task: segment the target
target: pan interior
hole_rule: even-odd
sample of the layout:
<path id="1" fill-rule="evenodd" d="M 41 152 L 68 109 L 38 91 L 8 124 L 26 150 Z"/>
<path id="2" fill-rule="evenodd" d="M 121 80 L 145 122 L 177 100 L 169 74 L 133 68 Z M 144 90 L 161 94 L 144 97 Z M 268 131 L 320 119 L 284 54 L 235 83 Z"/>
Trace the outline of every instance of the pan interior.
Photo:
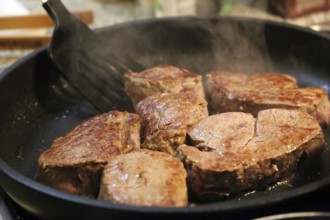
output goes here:
<path id="1" fill-rule="evenodd" d="M 109 51 L 123 59 L 128 56 L 135 59 L 147 68 L 160 64 L 170 64 L 186 68 L 194 72 L 204 74 L 212 70 L 251 72 L 283 72 L 295 76 L 301 86 L 319 86 L 329 90 L 330 84 L 330 78 L 326 72 L 329 68 L 330 58 L 330 41 L 326 38 L 307 31 L 264 21 L 233 19 L 210 19 L 183 18 L 179 19 L 166 19 L 158 21 L 147 21 L 116 26 L 98 30 L 99 34 L 107 40 Z M 35 52 L 14 65 L 4 73 L 0 81 L 0 98 L 1 102 L 0 115 L 0 135 L 1 139 L 0 156 L 3 161 L 16 170 L 26 176 L 33 179 L 36 175 L 38 155 L 50 146 L 53 140 L 71 129 L 82 121 L 98 113 L 96 109 L 82 99 L 65 81 L 51 64 L 47 57 L 46 47 Z M 234 198 L 233 200 L 248 200 L 257 197 L 265 197 L 287 191 L 330 178 L 330 151 L 328 145 L 321 159 L 307 160 L 301 164 L 293 181 L 280 183 L 265 190 L 247 194 L 243 196 Z M 330 140 L 330 134 L 329 129 L 325 127 L 324 132 L 328 144 Z M 128 102 L 127 105 L 119 106 L 119 110 L 132 110 Z"/>

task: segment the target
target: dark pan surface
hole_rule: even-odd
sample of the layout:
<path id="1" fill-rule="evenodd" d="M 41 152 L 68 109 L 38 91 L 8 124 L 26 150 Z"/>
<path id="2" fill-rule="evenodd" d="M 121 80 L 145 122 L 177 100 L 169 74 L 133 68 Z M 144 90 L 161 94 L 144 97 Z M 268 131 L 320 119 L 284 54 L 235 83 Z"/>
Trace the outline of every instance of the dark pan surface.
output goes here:
<path id="1" fill-rule="evenodd" d="M 203 218 L 230 215 L 238 211 L 248 214 L 254 210 L 278 204 L 325 187 L 330 183 L 330 151 L 328 145 L 321 159 L 310 160 L 302 162 L 293 181 L 276 185 L 267 189 L 228 200 L 182 208 L 156 208 L 124 206 L 87 199 L 63 193 L 38 183 L 34 181 L 38 155 L 50 146 L 55 138 L 65 133 L 82 121 L 98 113 L 92 106 L 82 100 L 75 92 L 57 73 L 48 60 L 45 48 L 41 48 L 18 62 L 4 72 L 0 79 L 0 184 L 13 199 L 27 210 L 42 217 L 103 219 L 107 217 L 118 218 L 128 217 L 187 218 Z M 319 86 L 329 90 L 330 84 L 330 39 L 310 31 L 278 23 L 236 18 L 191 18 L 187 17 L 136 22 L 109 27 L 98 31 L 101 36 L 107 39 L 109 51 L 120 57 L 125 57 L 127 53 L 143 64 L 146 68 L 159 64 L 173 64 L 203 74 L 213 70 L 256 72 L 276 71 L 291 74 L 297 78 L 301 86 Z M 113 107 L 118 109 L 133 111 L 128 100 L 125 105 Z M 330 139 L 329 129 L 323 129 L 328 143 Z M 63 212 L 64 207 L 72 211 Z"/>

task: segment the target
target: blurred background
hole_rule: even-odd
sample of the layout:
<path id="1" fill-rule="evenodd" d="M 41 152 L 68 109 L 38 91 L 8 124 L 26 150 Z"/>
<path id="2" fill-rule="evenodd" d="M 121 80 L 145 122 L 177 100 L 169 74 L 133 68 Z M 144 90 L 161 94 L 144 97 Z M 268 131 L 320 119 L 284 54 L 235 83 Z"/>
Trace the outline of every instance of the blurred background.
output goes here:
<path id="1" fill-rule="evenodd" d="M 314 30 L 327 32 L 330 28 L 330 0 L 220 0 L 61 0 L 71 12 L 75 13 L 86 23 L 92 28 L 98 28 L 119 23 L 141 19 L 159 18 L 169 16 L 238 16 L 258 18 L 290 23 L 314 29 Z M 52 24 L 45 12 L 42 6 L 41 0 L 0 0 L 0 70 L 5 68 L 23 56 L 38 48 L 48 44 L 52 31 Z"/>

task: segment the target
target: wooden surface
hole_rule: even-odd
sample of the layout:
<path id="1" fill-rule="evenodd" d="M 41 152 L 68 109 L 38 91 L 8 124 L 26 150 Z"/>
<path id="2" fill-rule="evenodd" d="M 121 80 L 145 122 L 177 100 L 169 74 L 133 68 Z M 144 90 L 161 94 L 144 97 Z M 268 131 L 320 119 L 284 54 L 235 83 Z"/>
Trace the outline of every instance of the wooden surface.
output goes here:
<path id="1" fill-rule="evenodd" d="M 33 14 L 35 15 L 21 16 L 16 16 L 0 17 L 0 50 L 9 49 L 32 49 L 40 47 L 48 44 L 51 38 L 51 31 L 48 30 L 53 27 L 53 22 L 47 14 Z M 93 15 L 91 11 L 83 11 L 79 12 L 75 12 L 74 15 L 87 24 L 91 24 L 93 21 Z"/>

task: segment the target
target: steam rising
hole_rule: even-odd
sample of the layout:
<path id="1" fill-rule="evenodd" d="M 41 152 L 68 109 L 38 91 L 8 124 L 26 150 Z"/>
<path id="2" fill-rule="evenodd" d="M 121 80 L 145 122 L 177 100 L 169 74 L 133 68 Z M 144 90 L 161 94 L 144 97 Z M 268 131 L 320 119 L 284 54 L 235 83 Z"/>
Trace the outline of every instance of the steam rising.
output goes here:
<path id="1" fill-rule="evenodd" d="M 186 18 L 176 18 L 158 22 L 149 22 L 134 25 L 130 28 L 117 30 L 115 35 L 109 36 L 107 40 L 112 47 L 111 52 L 124 59 L 129 56 L 144 65 L 146 69 L 161 64 L 169 64 L 189 69 L 189 70 L 203 74 L 213 70 L 228 71 L 255 72 L 264 72 L 273 70 L 272 63 L 267 50 L 267 44 L 265 39 L 263 22 L 243 22 L 239 19 L 198 19 L 191 17 Z"/>
<path id="2" fill-rule="evenodd" d="M 222 69 L 230 71 L 235 71 L 251 73 L 252 72 L 262 72 L 271 71 L 273 68 L 271 60 L 268 54 L 264 31 L 264 23 L 257 23 L 245 25 L 241 24 L 234 24 L 229 22 L 227 23 L 219 23 L 216 27 L 219 31 L 214 32 L 210 29 L 214 57 L 217 63 L 216 69 Z"/>

